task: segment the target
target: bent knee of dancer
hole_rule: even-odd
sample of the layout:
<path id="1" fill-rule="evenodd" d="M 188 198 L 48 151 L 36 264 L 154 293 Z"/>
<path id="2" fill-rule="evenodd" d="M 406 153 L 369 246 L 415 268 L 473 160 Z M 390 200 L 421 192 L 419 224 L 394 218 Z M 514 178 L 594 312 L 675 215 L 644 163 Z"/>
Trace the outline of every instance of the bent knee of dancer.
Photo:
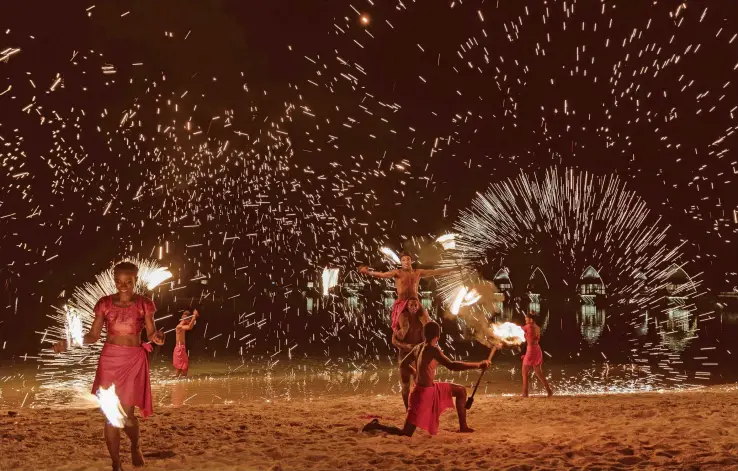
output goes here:
<path id="1" fill-rule="evenodd" d="M 456 384 L 452 384 L 452 394 L 456 397 L 466 398 L 468 393 L 466 387 L 461 385 Z"/>

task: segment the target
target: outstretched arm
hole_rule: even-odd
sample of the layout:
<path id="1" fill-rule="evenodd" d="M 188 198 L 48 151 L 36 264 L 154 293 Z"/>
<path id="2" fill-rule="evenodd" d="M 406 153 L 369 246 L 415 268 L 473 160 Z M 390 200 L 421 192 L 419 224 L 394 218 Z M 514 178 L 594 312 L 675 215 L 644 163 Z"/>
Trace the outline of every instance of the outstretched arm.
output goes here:
<path id="1" fill-rule="evenodd" d="M 458 268 L 444 268 L 442 269 L 418 269 L 417 271 L 422 279 L 423 278 L 442 275 L 451 273 L 460 269 Z"/>
<path id="2" fill-rule="evenodd" d="M 428 347 L 433 349 L 431 351 L 437 362 L 452 371 L 461 371 L 473 369 L 486 369 L 489 365 L 490 361 L 476 362 L 466 362 L 454 361 L 445 356 L 441 350 L 437 347 Z"/>
<path id="3" fill-rule="evenodd" d="M 393 270 L 388 272 L 378 272 L 371 270 L 365 266 L 359 267 L 359 273 L 371 276 L 377 278 L 383 278 L 387 279 L 396 277 L 397 271 Z"/>

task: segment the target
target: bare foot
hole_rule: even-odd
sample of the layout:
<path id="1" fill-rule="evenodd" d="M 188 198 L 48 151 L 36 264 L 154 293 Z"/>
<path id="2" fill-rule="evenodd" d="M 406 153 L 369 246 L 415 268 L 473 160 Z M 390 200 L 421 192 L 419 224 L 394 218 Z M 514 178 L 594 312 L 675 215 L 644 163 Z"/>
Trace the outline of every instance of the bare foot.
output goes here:
<path id="1" fill-rule="evenodd" d="M 529 397 L 528 394 L 523 394 L 519 397 L 522 398 L 527 398 Z"/>
<path id="2" fill-rule="evenodd" d="M 123 471 L 123 469 L 120 463 L 118 462 L 113 462 L 112 465 L 112 471 Z"/>
<path id="3" fill-rule="evenodd" d="M 465 427 L 460 427 L 459 432 L 460 433 L 473 433 L 474 431 L 474 429 L 473 429 L 468 426 L 463 426 Z"/>
<path id="4" fill-rule="evenodd" d="M 549 388 L 547 391 L 547 395 L 548 397 L 552 397 L 553 395 L 553 391 Z"/>
<path id="5" fill-rule="evenodd" d="M 379 421 L 379 420 L 375 418 L 363 427 L 362 432 L 367 432 L 378 429 Z"/>
<path id="6" fill-rule="evenodd" d="M 144 458 L 141 450 L 140 446 L 133 449 L 132 449 L 131 453 L 132 459 L 132 463 L 134 467 L 143 467 L 145 464 Z"/>

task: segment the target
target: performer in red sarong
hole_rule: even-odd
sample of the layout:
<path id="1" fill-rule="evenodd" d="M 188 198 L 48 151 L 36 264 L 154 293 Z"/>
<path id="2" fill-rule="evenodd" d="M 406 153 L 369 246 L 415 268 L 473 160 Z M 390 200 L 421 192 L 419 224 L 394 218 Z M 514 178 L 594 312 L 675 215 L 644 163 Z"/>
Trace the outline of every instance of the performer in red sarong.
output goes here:
<path id="1" fill-rule="evenodd" d="M 394 278 L 397 292 L 397 298 L 392 307 L 392 327 L 393 331 L 397 330 L 399 326 L 399 320 L 401 313 L 405 310 L 408 301 L 412 298 L 419 299 L 418 287 L 420 279 L 450 273 L 458 269 L 455 268 L 439 269 L 420 269 L 414 270 L 412 267 L 412 258 L 408 253 L 403 253 L 400 258 L 402 268 L 393 270 L 388 272 L 375 272 L 364 266 L 359 267 L 359 273 L 364 274 L 378 278 Z"/>
<path id="2" fill-rule="evenodd" d="M 100 299 L 94 309 L 95 318 L 88 334 L 84 336 L 83 344 L 92 344 L 99 340 L 104 325 L 108 333 L 100 357 L 92 391 L 94 395 L 100 387 L 106 389 L 115 384 L 115 391 L 127 416 L 127 420 L 124 429 L 131 442 L 132 461 L 134 466 L 144 466 L 144 461 L 139 440 L 139 424 L 133 409 L 138 406 L 144 418 L 152 414 L 152 399 L 150 386 L 148 353 L 152 350 L 150 343 L 141 344 L 141 332 L 145 326 L 148 340 L 158 345 L 164 345 L 164 334 L 156 330 L 154 321 L 155 305 L 150 299 L 135 294 L 134 290 L 139 268 L 131 262 L 123 262 L 114 267 L 114 276 L 117 293 Z M 113 470 L 121 470 L 120 453 L 120 430 L 106 421 L 105 428 L 105 439 L 113 464 Z M 55 352 L 63 352 L 67 349 L 66 341 L 61 341 L 54 345 Z"/>
<path id="3" fill-rule="evenodd" d="M 540 331 L 540 327 L 536 324 L 533 311 L 525 315 L 526 324 L 523 328 L 527 345 L 526 349 L 526 353 L 523 358 L 522 374 L 523 376 L 523 390 L 522 397 L 528 397 L 530 369 L 533 368 L 535 374 L 544 386 L 549 397 L 553 395 L 552 390 L 543 373 L 542 369 L 543 355 L 539 343 L 541 335 Z"/>
<path id="4" fill-rule="evenodd" d="M 185 342 L 186 336 L 186 332 L 193 329 L 199 314 L 196 308 L 191 315 L 190 311 L 186 311 L 182 314 L 180 322 L 176 327 L 176 344 L 173 356 L 173 365 L 177 372 L 176 377 L 187 376 L 189 364 L 189 359 L 187 353 Z"/>
<path id="5" fill-rule="evenodd" d="M 398 350 L 398 365 L 413 348 L 424 341 L 423 334 L 424 325 L 431 321 L 427 312 L 423 309 L 419 300 L 415 297 L 409 297 L 406 309 L 402 312 L 398 320 L 398 328 L 393 332 L 392 343 Z M 409 404 L 408 400 L 410 391 L 411 376 L 406 369 L 400 368 L 400 373 L 403 401 L 407 410 Z"/>
<path id="6" fill-rule="evenodd" d="M 440 334 L 440 326 L 435 322 L 431 321 L 424 325 L 425 342 L 415 347 L 402 361 L 401 367 L 409 370 L 416 378 L 415 386 L 409 396 L 409 408 L 403 429 L 391 426 L 381 425 L 376 418 L 364 427 L 363 431 L 379 430 L 394 435 L 412 436 L 418 426 L 433 435 L 437 434 L 440 417 L 443 411 L 454 406 L 454 398 L 459 420 L 459 433 L 469 433 L 474 431 L 467 425 L 465 404 L 467 397 L 466 388 L 461 385 L 450 383 L 434 381 L 437 365 L 440 364 L 453 371 L 460 371 L 472 369 L 487 369 L 491 362 L 485 361 L 474 363 L 469 363 L 449 360 L 438 346 Z"/>

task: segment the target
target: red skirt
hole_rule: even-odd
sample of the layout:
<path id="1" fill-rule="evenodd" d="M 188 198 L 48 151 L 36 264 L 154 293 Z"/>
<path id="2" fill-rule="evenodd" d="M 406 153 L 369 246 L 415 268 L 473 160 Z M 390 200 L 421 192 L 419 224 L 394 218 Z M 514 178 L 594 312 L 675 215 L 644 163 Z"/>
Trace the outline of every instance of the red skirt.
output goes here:
<path id="1" fill-rule="evenodd" d="M 115 384 L 115 391 L 122 405 L 138 407 L 145 418 L 151 415 L 153 411 L 149 372 L 148 350 L 141 346 L 123 346 L 105 343 L 101 353 L 95 378 L 92 388 L 92 393 L 96 394 L 100 386 L 106 389 Z"/>
<path id="2" fill-rule="evenodd" d="M 399 322 L 400 316 L 405 309 L 409 301 L 407 300 L 396 299 L 393 304 L 391 313 L 392 327 L 392 331 L 396 330 L 399 326 Z"/>
<path id="3" fill-rule="evenodd" d="M 528 345 L 527 347 L 525 356 L 523 358 L 523 366 L 537 366 L 541 365 L 543 360 L 543 356 L 541 348 L 539 345 Z"/>
<path id="4" fill-rule="evenodd" d="M 189 361 L 185 345 L 183 344 L 179 344 L 175 346 L 173 357 L 173 365 L 175 369 L 182 370 L 188 370 Z"/>
<path id="5" fill-rule="evenodd" d="M 409 406 L 407 416 L 407 421 L 412 424 L 427 431 L 432 435 L 436 434 L 438 430 L 441 415 L 445 409 L 454 407 L 453 393 L 451 383 L 443 382 L 434 382 L 433 386 L 429 387 L 423 387 L 415 386 L 409 397 Z"/>

